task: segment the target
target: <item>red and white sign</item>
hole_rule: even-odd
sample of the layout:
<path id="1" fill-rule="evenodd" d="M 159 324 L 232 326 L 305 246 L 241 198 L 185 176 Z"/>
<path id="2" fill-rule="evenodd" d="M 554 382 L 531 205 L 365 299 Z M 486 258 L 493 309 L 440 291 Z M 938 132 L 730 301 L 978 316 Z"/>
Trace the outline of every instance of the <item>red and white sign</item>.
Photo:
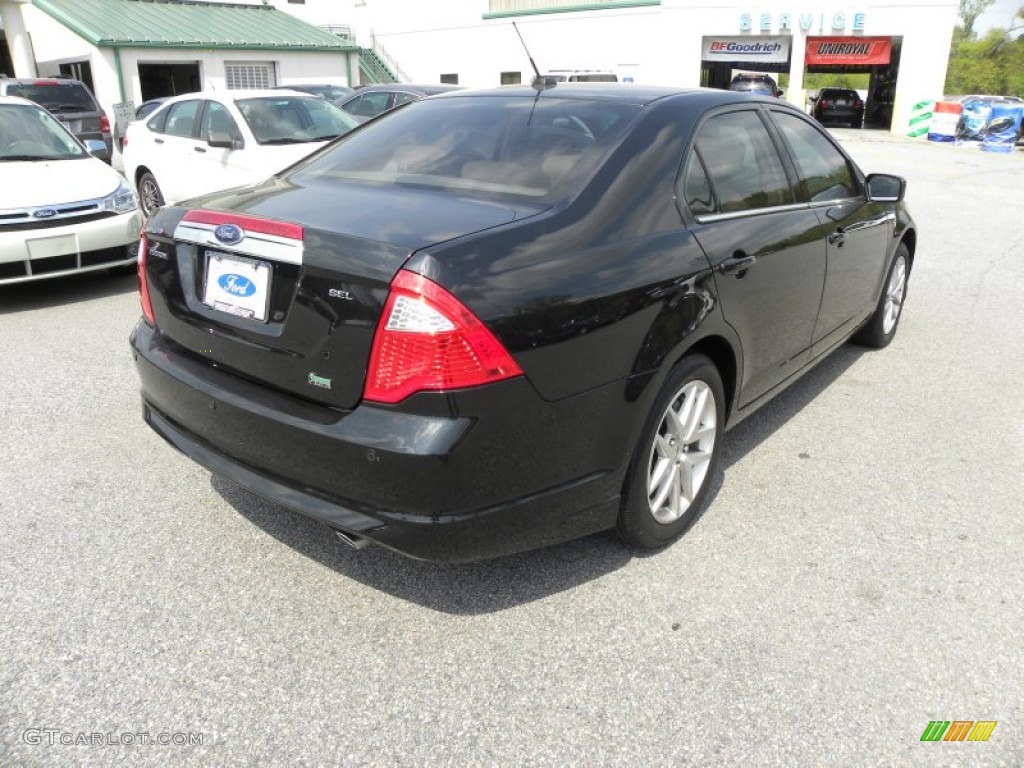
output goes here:
<path id="1" fill-rule="evenodd" d="M 813 37 L 806 40 L 806 65 L 884 65 L 890 63 L 891 53 L 891 38 L 845 37 Z"/>
<path id="2" fill-rule="evenodd" d="M 702 57 L 704 61 L 778 63 L 784 63 L 789 60 L 791 37 L 787 36 L 729 37 L 708 36 L 703 38 L 703 46 Z"/>

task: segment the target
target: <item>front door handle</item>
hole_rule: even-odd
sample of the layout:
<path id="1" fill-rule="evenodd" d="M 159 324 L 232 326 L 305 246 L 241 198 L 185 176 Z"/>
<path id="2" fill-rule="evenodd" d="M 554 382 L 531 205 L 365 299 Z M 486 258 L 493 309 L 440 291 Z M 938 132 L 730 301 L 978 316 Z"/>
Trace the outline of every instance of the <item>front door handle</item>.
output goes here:
<path id="1" fill-rule="evenodd" d="M 746 273 L 748 269 L 756 263 L 757 257 L 753 255 L 748 255 L 742 252 L 738 252 L 731 257 L 725 259 L 719 263 L 717 268 L 720 274 L 726 275 L 733 274 L 738 278 L 742 278 Z"/>
<path id="2" fill-rule="evenodd" d="M 165 143 L 163 139 L 158 138 L 154 138 L 154 143 L 159 144 L 163 144 Z"/>
<path id="3" fill-rule="evenodd" d="M 194 146 L 194 151 L 201 153 L 206 153 L 206 148 L 198 146 Z"/>
<path id="4" fill-rule="evenodd" d="M 846 238 L 846 233 L 840 226 L 835 231 L 828 235 L 828 244 L 841 246 Z"/>

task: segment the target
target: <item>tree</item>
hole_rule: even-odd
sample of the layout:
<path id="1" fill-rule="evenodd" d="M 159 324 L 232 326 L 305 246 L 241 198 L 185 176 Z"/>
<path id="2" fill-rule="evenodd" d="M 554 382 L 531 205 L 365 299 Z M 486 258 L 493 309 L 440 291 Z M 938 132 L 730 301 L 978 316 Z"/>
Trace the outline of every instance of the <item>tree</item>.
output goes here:
<path id="1" fill-rule="evenodd" d="M 974 35 L 974 26 L 978 18 L 990 7 L 994 4 L 996 0 L 960 0 L 959 5 L 959 15 L 964 39 L 972 39 Z"/>

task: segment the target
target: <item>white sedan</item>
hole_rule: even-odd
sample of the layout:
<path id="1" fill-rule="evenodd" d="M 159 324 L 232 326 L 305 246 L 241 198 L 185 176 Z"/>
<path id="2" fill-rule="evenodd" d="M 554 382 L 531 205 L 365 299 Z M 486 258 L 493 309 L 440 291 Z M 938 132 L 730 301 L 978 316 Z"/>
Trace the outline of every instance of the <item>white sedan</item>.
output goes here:
<path id="1" fill-rule="evenodd" d="M 145 121 L 131 122 L 126 131 L 123 149 L 125 175 L 136 188 L 144 215 L 148 217 L 163 204 L 177 202 L 232 187 L 256 183 L 291 165 L 335 138 L 359 125 L 351 116 L 323 99 L 309 94 L 279 90 L 235 90 L 224 92 L 197 92 L 169 99 Z"/>
<path id="2" fill-rule="evenodd" d="M 135 260 L 132 251 L 142 223 L 133 193 L 126 181 L 108 165 L 91 154 L 107 151 L 102 141 L 88 140 L 85 146 L 50 113 L 38 105 L 23 98 L 0 96 L 0 285 L 29 281 L 129 265 Z"/>

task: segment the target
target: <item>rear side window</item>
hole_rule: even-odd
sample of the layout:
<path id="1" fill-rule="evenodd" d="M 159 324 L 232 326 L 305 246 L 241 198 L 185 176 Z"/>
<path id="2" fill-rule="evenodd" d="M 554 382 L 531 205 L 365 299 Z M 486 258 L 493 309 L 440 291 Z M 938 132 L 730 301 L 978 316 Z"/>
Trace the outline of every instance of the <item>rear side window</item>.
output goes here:
<path id="1" fill-rule="evenodd" d="M 682 178 L 682 197 L 694 215 L 714 213 L 715 205 L 708 176 L 698 155 L 694 149 L 690 154 L 686 170 Z"/>
<path id="2" fill-rule="evenodd" d="M 700 129 L 695 146 L 706 167 L 716 200 L 716 211 L 722 213 L 736 212 L 788 204 L 792 202 L 792 193 L 780 157 L 760 117 L 752 110 L 717 115 L 706 121 Z"/>
<path id="3" fill-rule="evenodd" d="M 172 104 L 167 113 L 166 123 L 164 132 L 171 135 L 186 137 L 192 137 L 196 115 L 200 104 L 200 100 L 190 100 Z"/>
<path id="4" fill-rule="evenodd" d="M 369 117 L 374 116 L 384 111 L 388 108 L 388 102 L 391 95 L 389 92 L 373 92 L 364 94 L 346 104 L 345 110 L 354 115 Z"/>
<path id="5" fill-rule="evenodd" d="M 774 112 L 773 118 L 796 165 L 799 178 L 797 194 L 800 202 L 822 202 L 853 197 L 859 194 L 860 188 L 846 159 L 817 127 L 796 116 Z"/>

